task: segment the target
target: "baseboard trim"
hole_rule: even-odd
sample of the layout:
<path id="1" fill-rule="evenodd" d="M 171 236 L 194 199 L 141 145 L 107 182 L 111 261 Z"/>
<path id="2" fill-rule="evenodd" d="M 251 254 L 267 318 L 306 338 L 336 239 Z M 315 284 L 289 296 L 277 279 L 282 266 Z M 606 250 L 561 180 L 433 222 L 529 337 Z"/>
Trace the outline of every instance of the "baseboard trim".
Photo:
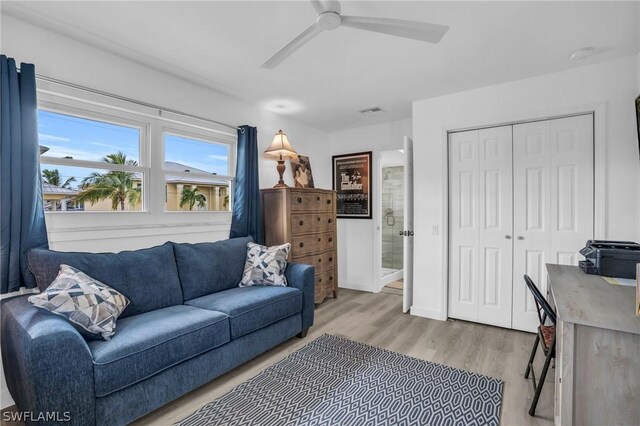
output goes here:
<path id="1" fill-rule="evenodd" d="M 373 293 L 373 287 L 374 289 L 373 283 L 348 283 L 340 282 L 339 284 L 339 288 L 349 289 L 354 290 L 369 292 Z"/>
<path id="2" fill-rule="evenodd" d="M 381 278 L 381 287 L 387 286 L 386 285 L 399 280 L 403 278 L 404 273 L 402 269 L 387 275 Z"/>
<path id="3" fill-rule="evenodd" d="M 441 311 L 437 311 L 422 307 L 413 305 L 410 311 L 411 315 L 432 319 L 443 321 L 446 321 L 446 317 Z"/>

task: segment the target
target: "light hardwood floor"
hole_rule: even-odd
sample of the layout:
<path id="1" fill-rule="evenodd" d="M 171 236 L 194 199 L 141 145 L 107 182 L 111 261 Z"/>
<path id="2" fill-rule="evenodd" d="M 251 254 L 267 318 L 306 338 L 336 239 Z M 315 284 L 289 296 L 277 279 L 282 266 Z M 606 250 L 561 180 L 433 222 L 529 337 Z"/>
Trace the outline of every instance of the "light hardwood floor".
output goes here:
<path id="1" fill-rule="evenodd" d="M 315 324 L 305 339 L 293 338 L 242 366 L 136 421 L 134 425 L 169 425 L 181 420 L 202 406 L 230 390 L 314 339 L 326 333 L 343 336 L 354 340 L 406 354 L 414 357 L 455 367 L 502 379 L 504 383 L 504 388 L 501 425 L 550 425 L 553 421 L 553 381 L 554 369 L 550 371 L 539 402 L 535 419 L 526 414 L 533 395 L 532 383 L 522 377 L 535 335 L 462 321 L 436 321 L 401 313 L 402 297 L 394 294 L 382 293 L 374 294 L 341 289 L 338 299 L 329 299 L 316 308 Z M 542 357 L 539 350 L 535 371 L 541 371 Z"/>
<path id="2" fill-rule="evenodd" d="M 202 406 L 230 390 L 314 339 L 326 333 L 338 335 L 419 358 L 499 378 L 504 381 L 504 393 L 501 420 L 501 425 L 550 425 L 553 420 L 553 379 L 554 369 L 550 371 L 537 408 L 537 417 L 533 418 L 527 414 L 533 394 L 531 383 L 522 377 L 535 336 L 531 334 L 461 321 L 436 321 L 401 313 L 402 297 L 394 294 L 380 293 L 374 294 L 341 289 L 338 299 L 329 299 L 316 308 L 315 324 L 305 339 L 294 338 L 267 352 L 261 356 L 137 421 L 136 425 L 172 424 L 184 418 Z M 536 371 L 541 372 L 542 356 L 538 356 Z"/>

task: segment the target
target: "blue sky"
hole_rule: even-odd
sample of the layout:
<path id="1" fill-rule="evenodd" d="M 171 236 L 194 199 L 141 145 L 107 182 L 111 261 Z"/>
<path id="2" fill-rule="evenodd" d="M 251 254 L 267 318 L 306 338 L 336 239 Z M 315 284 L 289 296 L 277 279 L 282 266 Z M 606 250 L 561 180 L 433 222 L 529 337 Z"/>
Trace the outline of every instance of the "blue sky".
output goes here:
<path id="1" fill-rule="evenodd" d="M 86 119 L 47 111 L 38 110 L 38 126 L 39 144 L 50 148 L 44 155 L 59 158 L 70 156 L 74 159 L 101 162 L 105 155 L 121 151 L 125 153 L 128 158 L 139 162 L 139 129 Z M 165 161 L 177 162 L 212 173 L 223 175 L 229 174 L 228 165 L 228 146 L 197 142 L 196 140 L 171 134 L 165 134 Z M 42 169 L 58 169 L 62 175 L 63 181 L 72 176 L 77 179 L 71 186 L 75 187 L 94 170 L 85 168 L 49 165 L 42 163 Z"/>

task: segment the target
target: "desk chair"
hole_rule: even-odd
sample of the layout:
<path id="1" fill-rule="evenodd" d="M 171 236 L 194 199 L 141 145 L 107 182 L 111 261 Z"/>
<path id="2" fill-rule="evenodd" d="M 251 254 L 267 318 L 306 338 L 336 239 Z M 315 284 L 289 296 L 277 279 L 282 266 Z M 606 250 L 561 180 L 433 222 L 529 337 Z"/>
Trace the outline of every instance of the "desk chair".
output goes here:
<path id="1" fill-rule="evenodd" d="M 540 323 L 536 337 L 528 363 L 524 377 L 528 379 L 531 372 L 532 377 L 532 382 L 535 392 L 529 411 L 529 416 L 535 416 L 535 411 L 551 360 L 555 358 L 556 334 L 556 315 L 550 305 L 528 275 L 524 275 L 525 282 L 529 290 L 532 294 L 535 300 L 538 318 Z M 541 375 L 536 383 L 535 373 L 533 370 L 533 364 L 539 343 L 545 356 L 545 361 Z M 552 324 L 546 325 L 547 319 Z"/>

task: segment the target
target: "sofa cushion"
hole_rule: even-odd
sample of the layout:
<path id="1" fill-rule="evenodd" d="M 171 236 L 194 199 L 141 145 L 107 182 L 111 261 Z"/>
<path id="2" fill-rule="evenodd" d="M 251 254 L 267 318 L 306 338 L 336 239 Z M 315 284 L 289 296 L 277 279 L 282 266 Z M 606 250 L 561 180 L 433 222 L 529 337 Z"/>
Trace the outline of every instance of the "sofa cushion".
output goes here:
<path id="1" fill-rule="evenodd" d="M 111 253 L 61 252 L 45 249 L 32 249 L 27 254 L 28 268 L 35 277 L 39 288 L 42 292 L 54 281 L 62 263 L 80 270 L 91 277 L 109 286 L 121 293 L 129 299 L 130 304 L 119 318 L 123 318 L 174 305 L 182 304 L 183 300 L 173 249 L 172 242 L 163 245 L 141 250 Z"/>
<path id="2" fill-rule="evenodd" d="M 174 245 L 175 256 L 182 288 L 184 300 L 189 300 L 209 294 L 236 287 L 242 278 L 245 262 L 248 242 L 252 242 L 252 237 L 244 237 L 209 243 L 200 243 L 194 244 L 182 243 Z"/>
<path id="3" fill-rule="evenodd" d="M 145 379 L 172 366 L 224 344 L 230 340 L 228 319 L 225 314 L 210 310 L 200 309 L 192 306 L 178 305 L 157 310 L 118 320 L 118 332 L 108 341 L 89 341 L 88 345 L 93 357 L 96 396 L 101 397 Z"/>
<path id="4" fill-rule="evenodd" d="M 50 286 L 41 293 L 29 297 L 29 302 L 35 306 L 49 311 L 66 319 L 84 336 L 88 338 L 100 338 L 104 340 L 109 340 L 111 336 L 115 334 L 116 320 L 129 303 L 128 299 L 112 288 L 88 276 L 75 268 L 65 265 L 61 265 L 59 274 Z"/>
<path id="5" fill-rule="evenodd" d="M 235 288 L 215 293 L 185 302 L 188 305 L 210 310 L 222 312 L 229 316 L 229 321 L 232 339 L 240 337 L 302 311 L 302 292 L 295 288 L 287 287 L 255 286 L 251 287 Z"/>

